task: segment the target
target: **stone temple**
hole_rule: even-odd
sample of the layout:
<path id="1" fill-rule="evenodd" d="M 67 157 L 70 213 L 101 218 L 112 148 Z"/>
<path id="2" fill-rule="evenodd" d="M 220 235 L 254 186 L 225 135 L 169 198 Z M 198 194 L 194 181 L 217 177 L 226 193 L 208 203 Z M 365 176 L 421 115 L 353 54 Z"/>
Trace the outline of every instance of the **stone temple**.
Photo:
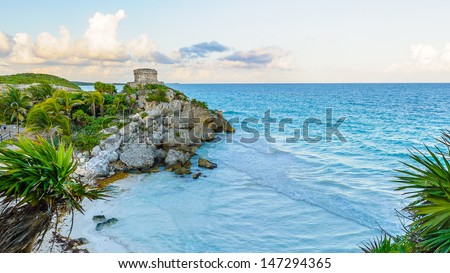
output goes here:
<path id="1" fill-rule="evenodd" d="M 134 70 L 134 82 L 128 82 L 127 84 L 136 89 L 139 85 L 143 86 L 146 84 L 158 84 L 162 85 L 165 83 L 161 81 L 158 81 L 157 76 L 157 72 L 155 69 L 141 68 L 139 69 Z"/>

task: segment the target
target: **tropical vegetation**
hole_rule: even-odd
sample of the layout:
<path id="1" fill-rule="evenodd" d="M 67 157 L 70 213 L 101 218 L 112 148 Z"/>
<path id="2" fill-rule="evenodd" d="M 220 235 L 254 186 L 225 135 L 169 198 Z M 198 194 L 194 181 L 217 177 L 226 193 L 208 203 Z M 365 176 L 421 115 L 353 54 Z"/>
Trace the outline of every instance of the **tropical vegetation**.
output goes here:
<path id="1" fill-rule="evenodd" d="M 25 73 L 20 73 L 22 74 L 8 75 L 0 76 L 0 84 L 8 84 L 12 85 L 19 84 L 31 84 L 35 83 L 48 84 L 70 88 L 76 90 L 81 90 L 79 86 L 63 78 L 52 75 L 47 74 Z"/>
<path id="2" fill-rule="evenodd" d="M 27 93 L 13 87 L 9 87 L 6 93 L 0 94 L 0 112 L 2 119 L 8 121 L 12 122 L 16 122 L 17 129 L 17 133 L 19 133 L 20 123 L 24 121 L 27 114 L 31 106 L 31 99 Z"/>
<path id="3" fill-rule="evenodd" d="M 137 112 L 138 96 L 144 93 L 148 94 L 147 99 L 160 102 L 167 102 L 167 87 L 162 85 L 152 85 L 136 88 L 126 85 L 121 93 L 117 93 L 114 85 L 99 82 L 95 83 L 95 91 L 91 92 L 83 91 L 65 79 L 45 74 L 19 74 L 10 76 L 0 76 L 0 82 L 12 85 L 0 86 L 0 123 L 14 124 L 17 128 L 17 136 L 12 140 L 0 142 L 0 231 L 0 252 L 30 252 L 38 246 L 54 221 L 55 232 L 61 215 L 77 211 L 84 212 L 81 203 L 82 198 L 95 199 L 105 197 L 105 193 L 80 182 L 73 174 L 77 166 L 77 161 L 74 157 L 74 151 L 90 151 L 104 138 L 108 136 L 103 134 L 103 129 L 115 125 L 120 128 L 126 121 L 117 122 L 123 117 Z M 175 98 L 183 100 L 188 100 L 182 92 L 175 91 Z M 35 83 L 26 89 L 12 84 L 28 84 Z M 59 89 L 57 86 L 71 87 L 70 91 Z M 26 128 L 22 135 L 20 128 Z"/>
<path id="4" fill-rule="evenodd" d="M 80 182 L 72 175 L 78 165 L 73 155 L 73 146 L 61 142 L 56 146 L 40 136 L 33 140 L 19 136 L 17 141 L 10 140 L 5 143 L 16 147 L 12 149 L 3 143 L 0 147 L 0 175 L 2 179 L 0 186 L 0 204 L 3 209 L 0 213 L 0 252 L 31 252 L 39 236 L 43 237 L 50 228 L 52 219 L 56 220 L 55 231 L 57 230 L 60 215 L 67 212 L 73 215 L 74 211 L 84 212 L 81 202 L 84 198 L 93 199 L 104 198 L 105 194 L 101 191 L 90 187 Z"/>
<path id="5" fill-rule="evenodd" d="M 404 226 L 405 231 L 405 235 L 394 236 L 386 234 L 369 242 L 362 246 L 362 250 L 366 252 L 450 252 L 450 164 L 449 160 L 450 152 L 450 131 L 445 131 L 439 140 L 440 147 L 436 145 L 432 147 L 426 145 L 423 151 L 416 149 L 410 153 L 410 158 L 413 163 L 403 163 L 406 169 L 397 171 L 400 175 L 393 181 L 401 185 L 396 189 L 404 192 L 407 197 L 411 201 L 403 210 L 407 214 L 403 216 L 410 223 Z"/>

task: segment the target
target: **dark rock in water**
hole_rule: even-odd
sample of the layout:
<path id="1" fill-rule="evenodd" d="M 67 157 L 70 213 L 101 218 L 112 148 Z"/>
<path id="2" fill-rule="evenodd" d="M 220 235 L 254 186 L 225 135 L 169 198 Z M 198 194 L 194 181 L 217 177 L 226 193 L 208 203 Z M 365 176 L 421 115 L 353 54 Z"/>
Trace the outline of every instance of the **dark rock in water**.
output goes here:
<path id="1" fill-rule="evenodd" d="M 96 226 L 95 230 L 97 231 L 101 231 L 104 227 L 105 226 L 105 222 L 101 222 L 103 223 L 98 223 Z"/>
<path id="2" fill-rule="evenodd" d="M 105 223 L 105 225 L 110 226 L 118 222 L 118 219 L 116 218 L 110 218 L 112 219 L 108 219 Z"/>
<path id="3" fill-rule="evenodd" d="M 222 141 L 222 137 L 218 136 L 217 136 L 212 140 L 211 141 L 212 143 L 221 142 Z"/>
<path id="4" fill-rule="evenodd" d="M 199 167 L 203 167 L 205 168 L 212 169 L 217 168 L 217 164 L 214 163 L 207 160 L 203 158 L 199 158 L 198 163 Z"/>
<path id="5" fill-rule="evenodd" d="M 104 222 L 106 221 L 106 217 L 103 215 L 97 215 L 93 216 L 92 220 L 95 222 Z"/>
<path id="6" fill-rule="evenodd" d="M 99 223 L 97 224 L 95 229 L 98 231 L 100 231 L 104 228 L 112 225 L 118 222 L 118 219 L 116 218 L 111 218 L 106 221 L 101 223 Z"/>
<path id="7" fill-rule="evenodd" d="M 86 238 L 80 237 L 82 238 L 78 238 L 77 240 L 80 244 L 81 245 L 88 244 L 89 242 Z"/>
<path id="8" fill-rule="evenodd" d="M 193 179 L 197 179 L 203 174 L 200 172 L 193 174 L 192 178 L 193 176 Z"/>
<path id="9" fill-rule="evenodd" d="M 191 164 L 190 161 L 186 161 L 183 165 L 179 162 L 175 163 L 175 164 L 168 167 L 166 167 L 166 171 L 173 172 L 178 175 L 191 174 L 191 172 L 190 168 Z"/>
<path id="10" fill-rule="evenodd" d="M 174 173 L 178 175 L 191 174 L 191 170 L 189 168 L 183 167 L 181 167 L 176 169 L 175 168 Z"/>

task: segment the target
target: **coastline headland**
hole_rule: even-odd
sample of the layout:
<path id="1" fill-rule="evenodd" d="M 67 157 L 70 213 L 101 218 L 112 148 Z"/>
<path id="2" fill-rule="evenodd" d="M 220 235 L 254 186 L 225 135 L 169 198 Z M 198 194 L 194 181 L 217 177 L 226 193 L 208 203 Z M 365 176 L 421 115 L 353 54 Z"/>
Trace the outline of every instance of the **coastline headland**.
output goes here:
<path id="1" fill-rule="evenodd" d="M 129 96 L 134 103 L 134 113 L 127 116 L 123 115 L 114 126 L 105 128 L 101 131 L 105 137 L 91 151 L 79 152 L 77 156 L 80 162 L 76 174 L 84 181 L 91 183 L 97 179 L 108 177 L 124 171 L 143 172 L 158 172 L 160 167 L 164 167 L 168 171 L 172 171 L 178 174 L 191 174 L 190 168 L 191 164 L 190 159 L 203 142 L 214 140 L 216 133 L 227 132 L 234 132 L 234 128 L 225 120 L 221 112 L 208 109 L 205 103 L 190 99 L 181 92 L 162 85 L 156 78 L 157 72 L 152 69 L 138 69 L 134 71 L 135 77 L 135 82 L 129 83 L 125 90 L 133 90 Z"/>

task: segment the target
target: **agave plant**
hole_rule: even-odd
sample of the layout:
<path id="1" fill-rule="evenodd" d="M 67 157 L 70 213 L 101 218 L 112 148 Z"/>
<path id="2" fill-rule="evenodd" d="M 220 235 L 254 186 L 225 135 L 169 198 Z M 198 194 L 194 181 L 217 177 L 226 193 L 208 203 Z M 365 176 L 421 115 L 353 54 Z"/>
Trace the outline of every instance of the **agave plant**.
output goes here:
<path id="1" fill-rule="evenodd" d="M 438 141 L 446 146 L 446 152 L 436 146 L 433 147 L 425 146 L 425 153 L 415 148 L 415 153 L 411 152 L 410 157 L 416 164 L 402 163 L 409 169 L 405 170 L 397 170 L 400 174 L 395 181 L 402 184 L 397 190 L 405 190 L 406 194 L 413 201 L 404 209 L 414 215 L 413 220 L 410 226 L 415 227 L 421 238 L 420 246 L 427 251 L 440 252 L 449 252 L 450 248 L 450 165 L 448 158 L 450 155 L 450 135 L 447 130 Z"/>
<path id="2" fill-rule="evenodd" d="M 363 252 L 368 253 L 397 253 L 399 252 L 397 248 L 397 246 L 392 237 L 384 233 L 381 237 L 377 237 L 371 241 L 365 243 L 360 247 Z"/>
<path id="3" fill-rule="evenodd" d="M 72 154 L 73 150 L 72 145 L 66 145 L 62 142 L 56 147 L 39 136 L 36 141 L 20 137 L 17 142 L 10 141 L 6 143 L 16 147 L 12 149 L 4 144 L 0 146 L 0 174 L 1 178 L 0 185 L 0 206 L 5 208 L 0 214 L 0 252 L 23 252 L 30 251 L 39 235 L 43 236 L 50 227 L 50 219 L 67 211 L 73 215 L 74 211 L 84 212 L 81 202 L 84 198 L 92 199 L 105 198 L 105 193 L 81 183 L 72 175 L 78 165 Z M 57 223 L 59 217 L 55 218 Z"/>
<path id="4" fill-rule="evenodd" d="M 417 149 L 411 150 L 409 156 L 413 163 L 403 163 L 406 168 L 405 170 L 396 170 L 399 174 L 394 182 L 402 184 L 395 190 L 406 191 L 405 195 L 412 200 L 404 209 L 411 217 L 407 217 L 411 222 L 408 226 L 404 226 L 405 231 L 405 235 L 394 237 L 386 235 L 364 244 L 361 248 L 364 252 L 450 252 L 450 164 L 449 160 L 450 152 L 450 131 L 443 131 L 441 139 L 436 139 L 445 146 L 446 150 L 441 149 L 437 146 L 425 146 L 425 151 L 421 151 Z"/>

